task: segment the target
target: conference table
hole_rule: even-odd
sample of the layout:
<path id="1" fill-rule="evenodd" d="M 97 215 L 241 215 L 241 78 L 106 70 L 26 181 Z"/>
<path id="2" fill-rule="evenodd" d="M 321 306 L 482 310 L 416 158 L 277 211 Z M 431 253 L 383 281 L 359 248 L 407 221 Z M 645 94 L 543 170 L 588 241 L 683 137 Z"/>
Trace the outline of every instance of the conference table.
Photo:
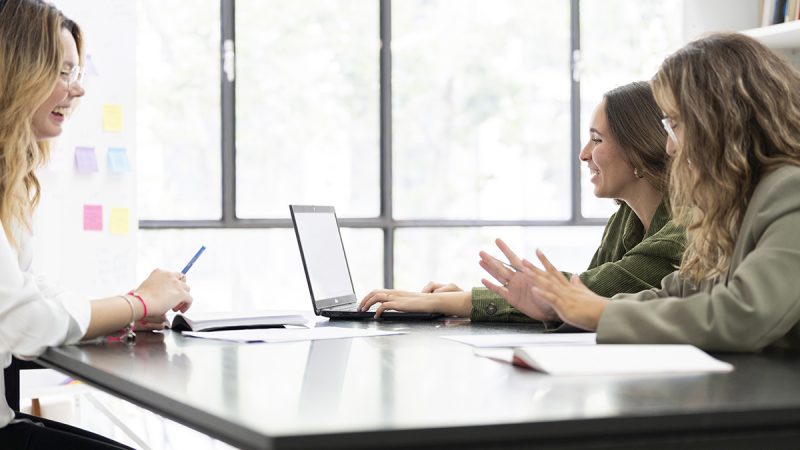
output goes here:
<path id="1" fill-rule="evenodd" d="M 756 354 L 713 354 L 735 366 L 734 372 L 611 376 L 551 376 L 484 356 L 479 350 L 441 336 L 531 332 L 542 331 L 535 324 L 473 323 L 462 318 L 430 322 L 322 322 L 316 326 L 335 326 L 405 332 L 399 335 L 278 343 L 238 343 L 187 337 L 169 330 L 162 333 L 139 332 L 135 343 L 103 342 L 51 348 L 37 362 L 82 380 L 98 388 L 242 449 L 426 448 L 787 448 L 800 446 L 800 352 L 772 351 Z"/>

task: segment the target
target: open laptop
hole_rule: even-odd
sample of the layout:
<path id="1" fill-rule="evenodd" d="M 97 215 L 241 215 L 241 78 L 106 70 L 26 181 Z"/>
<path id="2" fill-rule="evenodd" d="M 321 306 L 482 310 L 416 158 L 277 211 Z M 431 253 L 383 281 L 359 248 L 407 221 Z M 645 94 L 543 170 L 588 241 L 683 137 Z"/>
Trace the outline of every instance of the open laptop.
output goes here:
<path id="1" fill-rule="evenodd" d="M 290 205 L 290 210 L 315 314 L 335 319 L 350 319 L 361 320 L 374 318 L 374 305 L 373 312 L 368 311 L 362 312 L 357 310 L 360 299 L 356 297 L 334 207 L 330 206 Z M 429 320 L 443 317 L 438 313 L 417 313 L 393 311 L 384 311 L 380 318 L 395 320 Z"/>

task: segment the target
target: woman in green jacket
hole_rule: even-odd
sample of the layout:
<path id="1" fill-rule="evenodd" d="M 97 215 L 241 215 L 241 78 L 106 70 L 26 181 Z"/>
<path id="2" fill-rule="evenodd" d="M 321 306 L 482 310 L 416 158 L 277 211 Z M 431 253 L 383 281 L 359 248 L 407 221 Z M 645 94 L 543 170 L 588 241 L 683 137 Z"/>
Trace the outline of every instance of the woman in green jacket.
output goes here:
<path id="1" fill-rule="evenodd" d="M 740 34 L 716 34 L 692 42 L 666 59 L 653 80 L 655 96 L 665 115 L 663 122 L 669 134 L 665 149 L 672 157 L 670 185 L 671 203 L 677 221 L 688 229 L 688 246 L 678 271 L 664 278 L 661 288 L 616 296 L 613 301 L 590 291 L 577 278 L 567 282 L 538 251 L 537 255 L 547 270 L 541 270 L 528 263 L 520 276 L 531 276 L 536 286 L 531 291 L 545 318 L 557 318 L 585 330 L 596 330 L 598 343 L 683 343 L 717 351 L 755 351 L 772 346 L 800 348 L 800 194 L 800 73 L 758 41 Z M 517 273 L 499 272 L 493 274 L 501 283 Z M 503 288 L 491 285 L 499 294 Z"/>
<path id="2" fill-rule="evenodd" d="M 635 292 L 657 286 L 663 277 L 672 272 L 679 262 L 685 246 L 685 234 L 682 228 L 671 222 L 665 202 L 668 156 L 662 151 L 666 133 L 659 123 L 661 113 L 648 82 L 634 82 L 607 92 L 592 115 L 589 141 L 580 153 L 580 160 L 587 162 L 596 197 L 616 199 L 620 207 L 607 223 L 602 240 L 587 270 L 578 275 L 588 287 L 600 295 L 611 295 L 622 292 Z M 365 310 L 375 303 L 383 303 L 376 309 L 376 317 L 386 310 L 442 312 L 446 314 L 467 317 L 477 321 L 532 322 L 531 312 L 512 307 L 504 298 L 484 288 L 474 288 L 468 293 L 451 284 L 441 285 L 430 283 L 421 292 L 379 289 L 371 291 L 360 303 Z M 530 284 L 518 277 L 519 282 L 511 286 L 511 295 L 528 295 Z M 512 264 L 519 261 L 499 239 L 498 246 L 512 258 Z"/>

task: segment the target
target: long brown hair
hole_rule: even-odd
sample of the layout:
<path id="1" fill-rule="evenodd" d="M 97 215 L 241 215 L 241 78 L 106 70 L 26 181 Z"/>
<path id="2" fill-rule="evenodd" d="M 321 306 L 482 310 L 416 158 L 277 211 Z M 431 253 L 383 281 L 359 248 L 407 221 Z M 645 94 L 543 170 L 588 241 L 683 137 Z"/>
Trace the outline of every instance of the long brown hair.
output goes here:
<path id="1" fill-rule="evenodd" d="M 32 127 L 33 116 L 38 108 L 49 96 L 58 78 L 63 62 L 63 48 L 60 34 L 62 29 L 68 30 L 75 39 L 82 60 L 82 37 L 79 27 L 51 5 L 40 0 L 0 0 L 0 217 L 6 236 L 13 245 L 17 244 L 12 232 L 14 223 L 30 229 L 30 218 L 40 198 L 40 185 L 34 171 L 49 159 L 49 147 L 47 141 L 38 142 Z"/>
<path id="2" fill-rule="evenodd" d="M 738 231 L 753 191 L 763 174 L 783 165 L 800 165 L 800 74 L 784 60 L 755 39 L 736 33 L 721 33 L 707 36 L 690 43 L 667 58 L 654 78 L 653 85 L 656 98 L 663 111 L 676 122 L 676 129 L 682 129 L 682 135 L 671 163 L 670 178 L 670 193 L 674 219 L 687 227 L 688 245 L 680 267 L 680 272 L 696 283 L 724 276 L 728 271 Z"/>
<path id="3" fill-rule="evenodd" d="M 666 194 L 668 189 L 668 180 L 667 167 L 669 158 L 664 149 L 664 143 L 667 137 L 666 132 L 660 123 L 661 110 L 654 97 L 650 84 L 643 81 L 637 81 L 612 89 L 605 94 L 605 110 L 610 131 L 622 149 L 627 160 L 636 170 L 638 174 L 658 191 Z"/>

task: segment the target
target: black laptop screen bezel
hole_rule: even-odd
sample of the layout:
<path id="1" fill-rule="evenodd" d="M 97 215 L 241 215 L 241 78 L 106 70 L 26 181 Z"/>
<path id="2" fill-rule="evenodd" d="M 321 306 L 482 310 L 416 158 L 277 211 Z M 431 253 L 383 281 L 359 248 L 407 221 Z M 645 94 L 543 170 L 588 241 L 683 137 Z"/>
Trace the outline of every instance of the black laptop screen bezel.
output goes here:
<path id="1" fill-rule="evenodd" d="M 349 304 L 357 302 L 348 261 L 341 234 L 341 230 L 338 223 L 338 219 L 333 206 L 323 205 L 289 205 L 294 230 L 298 245 L 306 279 L 315 313 L 319 315 L 319 311 L 331 307 Z M 340 243 L 344 257 L 352 294 L 322 299 L 317 299 L 314 293 L 303 248 L 302 241 L 299 232 L 295 215 L 297 213 L 317 213 L 332 214 L 336 223 Z"/>

